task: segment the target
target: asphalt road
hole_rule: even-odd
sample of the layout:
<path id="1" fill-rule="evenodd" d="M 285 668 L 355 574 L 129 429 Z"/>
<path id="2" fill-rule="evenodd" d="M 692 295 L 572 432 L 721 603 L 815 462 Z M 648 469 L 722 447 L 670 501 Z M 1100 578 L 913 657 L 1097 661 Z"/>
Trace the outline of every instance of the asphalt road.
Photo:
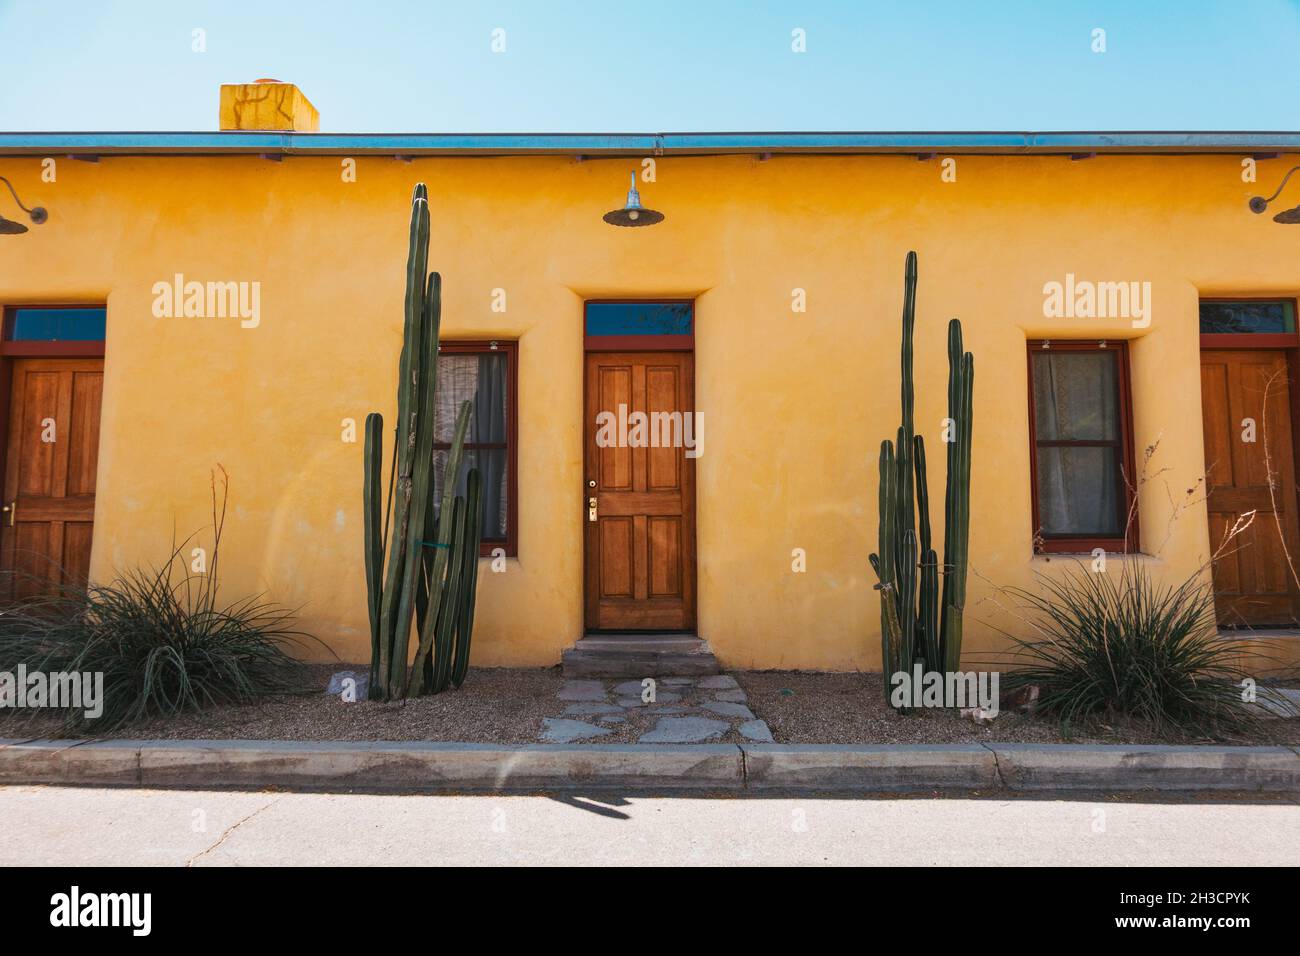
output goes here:
<path id="1" fill-rule="evenodd" d="M 0 865 L 117 865 L 596 864 L 820 864 L 989 866 L 1002 864 L 1113 865 L 1294 865 L 1300 858 L 1300 795 L 1069 796 L 735 797 L 616 795 L 395 795 L 104 789 L 0 786 Z"/>

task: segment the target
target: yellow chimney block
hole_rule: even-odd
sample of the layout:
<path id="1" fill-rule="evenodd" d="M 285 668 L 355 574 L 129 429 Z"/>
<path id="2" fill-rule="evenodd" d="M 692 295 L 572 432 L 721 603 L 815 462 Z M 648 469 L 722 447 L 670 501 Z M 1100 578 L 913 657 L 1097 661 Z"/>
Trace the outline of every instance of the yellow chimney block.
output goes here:
<path id="1" fill-rule="evenodd" d="M 261 79 L 249 84 L 223 84 L 220 88 L 220 130 L 245 130 L 315 132 L 319 130 L 319 112 L 296 85 L 271 79 Z"/>

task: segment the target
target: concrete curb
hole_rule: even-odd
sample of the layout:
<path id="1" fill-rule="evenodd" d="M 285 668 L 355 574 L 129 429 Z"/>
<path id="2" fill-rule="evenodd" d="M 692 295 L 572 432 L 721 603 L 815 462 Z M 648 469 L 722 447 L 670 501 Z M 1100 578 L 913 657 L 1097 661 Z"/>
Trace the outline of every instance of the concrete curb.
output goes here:
<path id="1" fill-rule="evenodd" d="M 911 790 L 1220 790 L 1300 792 L 1300 752 L 1283 747 L 1029 745 L 1025 744 L 914 745 L 521 745 L 415 742 L 317 742 L 226 740 L 0 741 L 0 785 L 44 784 L 168 788 L 255 788 L 276 786 L 312 789 L 439 790 L 586 790 L 601 789 L 865 792 Z"/>
<path id="2" fill-rule="evenodd" d="M 750 789 L 887 790 L 942 789 L 998 789 L 997 760 L 991 751 L 979 745 L 814 745 L 759 744 L 742 746 L 746 767 L 745 784 Z"/>
<path id="3" fill-rule="evenodd" d="M 988 749 L 996 756 L 1005 787 L 1015 790 L 1075 789 L 1080 788 L 1140 790 L 1187 790 L 1300 791 L 1300 753 L 1285 747 L 1179 746 L 1137 746 L 989 744 Z"/>

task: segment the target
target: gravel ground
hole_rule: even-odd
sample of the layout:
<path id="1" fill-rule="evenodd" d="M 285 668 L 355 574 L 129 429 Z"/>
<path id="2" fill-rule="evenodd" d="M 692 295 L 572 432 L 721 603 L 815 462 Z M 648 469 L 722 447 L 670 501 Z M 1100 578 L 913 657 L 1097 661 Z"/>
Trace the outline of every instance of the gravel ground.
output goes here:
<path id="1" fill-rule="evenodd" d="M 399 703 L 346 703 L 322 692 L 331 673 L 341 670 L 367 670 L 366 665 L 333 664 L 309 665 L 310 694 L 272 696 L 257 704 L 221 707 L 166 720 L 151 720 L 120 729 L 111 736 L 123 738 L 185 739 L 412 740 L 488 742 L 507 744 L 537 743 L 543 717 L 559 717 L 570 702 L 555 697 L 564 681 L 558 666 L 546 669 L 472 668 L 461 690 Z M 766 720 L 777 743 L 875 743 L 1068 742 L 1055 721 L 1004 711 L 989 725 L 978 725 L 951 712 L 930 711 L 901 716 L 888 709 L 884 701 L 880 674 L 773 671 L 733 673 L 757 718 Z M 1074 743 L 1207 743 L 1208 739 L 1161 740 L 1128 728 L 1096 726 L 1067 739 Z M 29 720 L 9 712 L 0 717 L 0 737 L 59 736 L 57 724 L 48 719 Z M 648 708 L 590 743 L 628 743 L 654 725 L 656 708 Z M 1265 721 L 1265 734 L 1257 739 L 1222 742 L 1300 745 L 1300 720 Z M 743 743 L 733 729 L 719 742 Z"/>
<path id="2" fill-rule="evenodd" d="M 1003 710 L 991 724 L 979 725 L 951 711 L 930 710 L 900 716 L 885 704 L 882 675 L 878 673 L 822 673 L 787 671 L 731 672 L 748 694 L 750 706 L 757 716 L 766 720 L 777 743 L 877 743 L 894 744 L 995 742 L 1018 743 L 1208 743 L 1208 739 L 1160 739 L 1130 728 L 1097 726 L 1063 737 L 1058 721 Z M 1258 739 L 1222 741 L 1231 743 L 1300 744 L 1300 720 L 1271 720 L 1264 723 L 1266 735 Z"/>
<path id="3" fill-rule="evenodd" d="M 256 704 L 222 706 L 200 713 L 143 722 L 116 730 L 112 737 L 138 739 L 246 739 L 450 741 L 491 742 L 511 744 L 536 743 L 543 716 L 558 716 L 567 703 L 555 698 L 562 681 L 558 667 L 546 669 L 471 668 L 461 690 L 394 703 L 362 701 L 348 704 L 323 692 L 331 674 L 341 670 L 368 671 L 368 664 L 308 664 L 307 676 L 314 690 L 308 694 L 271 696 Z M 51 731 L 33 723 L 22 736 L 48 735 Z M 0 736 L 17 736 L 17 729 L 0 720 Z"/>

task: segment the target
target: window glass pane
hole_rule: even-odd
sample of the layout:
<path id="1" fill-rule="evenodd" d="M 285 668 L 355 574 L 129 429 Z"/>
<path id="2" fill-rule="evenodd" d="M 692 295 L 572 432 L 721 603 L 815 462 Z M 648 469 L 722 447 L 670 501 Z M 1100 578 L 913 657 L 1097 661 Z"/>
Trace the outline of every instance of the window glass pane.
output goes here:
<path id="1" fill-rule="evenodd" d="M 688 302 L 634 303 L 630 302 L 608 303 L 593 303 L 586 304 L 586 336 L 639 335 L 693 335 L 693 304 Z"/>
<path id="2" fill-rule="evenodd" d="M 1055 446 L 1037 448 L 1037 476 L 1040 531 L 1045 535 L 1118 536 L 1122 533 L 1118 505 L 1120 492 L 1115 448 L 1104 446 L 1062 447 Z"/>
<path id="3" fill-rule="evenodd" d="M 1036 436 L 1040 440 L 1118 440 L 1120 436 L 1118 417 L 1117 355 L 1109 351 L 1060 351 L 1040 350 L 1032 353 Z"/>
<path id="4" fill-rule="evenodd" d="M 1294 305 L 1290 300 L 1271 301 L 1200 302 L 1200 333 L 1207 334 L 1292 333 L 1296 331 Z"/>
<path id="5" fill-rule="evenodd" d="M 453 438 L 456 418 L 461 403 L 467 399 L 473 402 L 472 415 L 466 441 L 472 443 L 505 443 L 507 439 L 507 356 L 500 352 L 478 353 L 443 353 L 439 355 L 438 374 L 435 401 L 435 442 L 450 442 Z"/>
<path id="6" fill-rule="evenodd" d="M 59 309 L 37 308 L 18 308 L 13 311 L 13 322 L 10 338 L 16 341 L 98 341 L 105 339 L 106 310 L 102 308 L 71 308 Z"/>
<path id="7" fill-rule="evenodd" d="M 482 515 L 483 540 L 503 540 L 507 539 L 508 519 L 507 455 L 506 449 L 479 449 L 465 451 L 455 493 L 464 496 L 469 469 L 479 467 L 483 486 Z M 442 477 L 448 451 L 438 449 L 434 454 L 434 501 L 440 503 L 442 491 Z"/>

